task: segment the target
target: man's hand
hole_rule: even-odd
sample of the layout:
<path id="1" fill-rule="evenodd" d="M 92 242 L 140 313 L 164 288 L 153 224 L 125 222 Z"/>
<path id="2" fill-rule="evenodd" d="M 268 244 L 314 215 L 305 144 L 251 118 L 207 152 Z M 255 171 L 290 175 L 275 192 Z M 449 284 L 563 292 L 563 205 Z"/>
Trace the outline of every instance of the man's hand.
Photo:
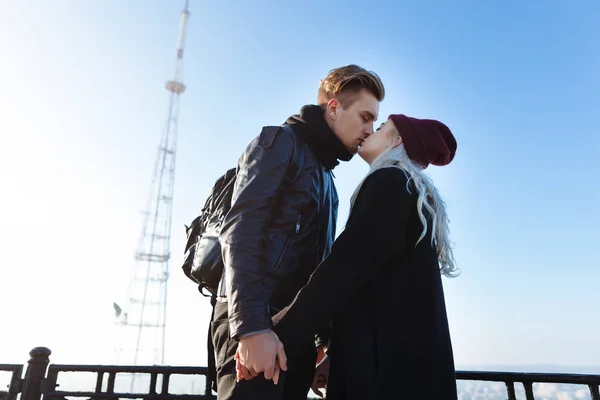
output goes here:
<path id="1" fill-rule="evenodd" d="M 262 372 L 266 380 L 271 378 L 276 385 L 278 383 L 280 370 L 287 371 L 287 359 L 283 345 L 276 334 L 272 331 L 262 333 L 241 338 L 236 353 L 236 362 L 237 380 L 246 379 L 251 379 L 257 376 Z"/>
<path id="2" fill-rule="evenodd" d="M 311 388 L 314 393 L 320 397 L 323 397 L 323 392 L 322 394 L 321 389 L 326 389 L 327 387 L 329 373 L 330 363 L 330 358 L 326 355 L 322 360 L 316 367 L 312 385 Z"/>

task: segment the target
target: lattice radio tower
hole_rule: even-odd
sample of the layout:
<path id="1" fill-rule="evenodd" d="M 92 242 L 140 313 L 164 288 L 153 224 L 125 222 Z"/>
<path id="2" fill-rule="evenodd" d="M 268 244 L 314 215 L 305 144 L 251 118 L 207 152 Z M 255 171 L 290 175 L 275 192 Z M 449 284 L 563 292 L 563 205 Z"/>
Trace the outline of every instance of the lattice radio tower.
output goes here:
<path id="1" fill-rule="evenodd" d="M 155 163 L 153 177 L 146 208 L 132 275 L 129 284 L 127 304 L 123 307 L 115 303 L 114 308 L 121 334 L 115 353 L 114 362 L 118 364 L 143 365 L 164 364 L 167 293 L 169 269 L 172 206 L 176 159 L 179 98 L 186 88 L 181 81 L 181 73 L 185 42 L 187 23 L 190 14 L 188 0 L 186 0 L 181 16 L 174 78 L 165 84 L 169 94 L 169 106 L 164 130 Z M 135 375 L 132 375 L 130 391 L 134 389 Z"/>

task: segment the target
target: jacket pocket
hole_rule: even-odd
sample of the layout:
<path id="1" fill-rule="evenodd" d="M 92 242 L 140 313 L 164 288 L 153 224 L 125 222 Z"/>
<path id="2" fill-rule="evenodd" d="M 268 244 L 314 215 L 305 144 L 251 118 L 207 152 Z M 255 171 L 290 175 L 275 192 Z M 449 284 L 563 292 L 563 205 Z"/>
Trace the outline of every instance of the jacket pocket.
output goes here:
<path id="1" fill-rule="evenodd" d="M 268 263 L 270 271 L 277 274 L 289 272 L 290 267 L 286 266 L 290 261 L 288 255 L 290 253 L 290 249 L 295 243 L 298 235 L 302 232 L 303 226 L 303 221 L 302 214 L 298 212 L 293 224 L 292 229 L 286 229 L 286 232 L 274 231 L 270 238 L 272 255 L 276 257 L 269 257 L 269 262 Z"/>
<path id="2" fill-rule="evenodd" d="M 293 242 L 291 238 L 288 236 L 286 236 L 285 239 L 283 246 L 275 263 L 273 266 L 273 271 L 278 272 L 280 271 L 282 265 L 285 258 L 285 256 L 289 248 Z"/>

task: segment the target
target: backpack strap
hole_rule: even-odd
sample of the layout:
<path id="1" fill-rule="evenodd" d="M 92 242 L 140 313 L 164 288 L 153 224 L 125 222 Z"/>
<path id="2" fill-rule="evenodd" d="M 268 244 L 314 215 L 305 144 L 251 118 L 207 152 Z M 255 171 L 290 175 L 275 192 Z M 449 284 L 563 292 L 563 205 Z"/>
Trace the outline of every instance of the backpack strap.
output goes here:
<path id="1" fill-rule="evenodd" d="M 280 131 L 281 127 L 277 126 L 264 126 L 260 134 L 259 139 L 258 146 L 263 149 L 267 149 L 271 147 L 278 132 Z"/>
<path id="2" fill-rule="evenodd" d="M 271 147 L 278 133 L 285 131 L 293 137 L 293 142 L 294 146 L 292 160 L 296 157 L 298 145 L 296 135 L 292 128 L 286 124 L 278 126 L 264 126 L 259 136 L 258 146 L 263 149 L 267 149 Z M 298 179 L 301 172 L 296 163 L 292 162 L 290 166 L 289 174 L 287 175 L 285 183 L 288 187 L 290 185 Z"/>
<path id="3" fill-rule="evenodd" d="M 291 168 L 289 176 L 290 178 L 288 182 L 290 185 L 296 181 L 299 177 L 302 171 L 298 167 L 298 163 L 292 162 Z M 293 141 L 294 144 L 293 159 L 295 158 L 297 154 L 298 144 L 297 137 L 295 133 L 291 127 L 286 124 L 284 124 L 279 127 L 282 130 L 284 130 L 293 136 L 294 140 Z"/>
<path id="4" fill-rule="evenodd" d="M 211 327 L 214 320 L 215 307 L 216 301 L 216 297 L 214 294 L 210 299 L 212 308 L 210 322 L 208 325 L 207 342 L 207 361 L 208 373 L 206 377 L 206 387 L 209 388 L 209 384 L 212 390 L 217 391 L 217 376 L 215 355 L 215 351 L 213 343 L 212 336 Z"/>

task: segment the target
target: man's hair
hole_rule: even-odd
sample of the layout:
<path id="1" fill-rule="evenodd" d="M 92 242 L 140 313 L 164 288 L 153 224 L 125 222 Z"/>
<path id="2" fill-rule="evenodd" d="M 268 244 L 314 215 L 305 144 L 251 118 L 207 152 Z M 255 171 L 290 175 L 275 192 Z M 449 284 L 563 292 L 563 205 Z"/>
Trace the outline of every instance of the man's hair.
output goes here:
<path id="1" fill-rule="evenodd" d="M 356 101 L 358 93 L 364 89 L 373 94 L 376 99 L 381 102 L 385 96 L 385 90 L 382 82 L 378 75 L 357 65 L 353 64 L 333 69 L 329 72 L 325 79 L 321 80 L 318 92 L 318 105 L 324 108 L 331 99 L 335 98 L 339 101 L 343 108 L 348 108 Z"/>

